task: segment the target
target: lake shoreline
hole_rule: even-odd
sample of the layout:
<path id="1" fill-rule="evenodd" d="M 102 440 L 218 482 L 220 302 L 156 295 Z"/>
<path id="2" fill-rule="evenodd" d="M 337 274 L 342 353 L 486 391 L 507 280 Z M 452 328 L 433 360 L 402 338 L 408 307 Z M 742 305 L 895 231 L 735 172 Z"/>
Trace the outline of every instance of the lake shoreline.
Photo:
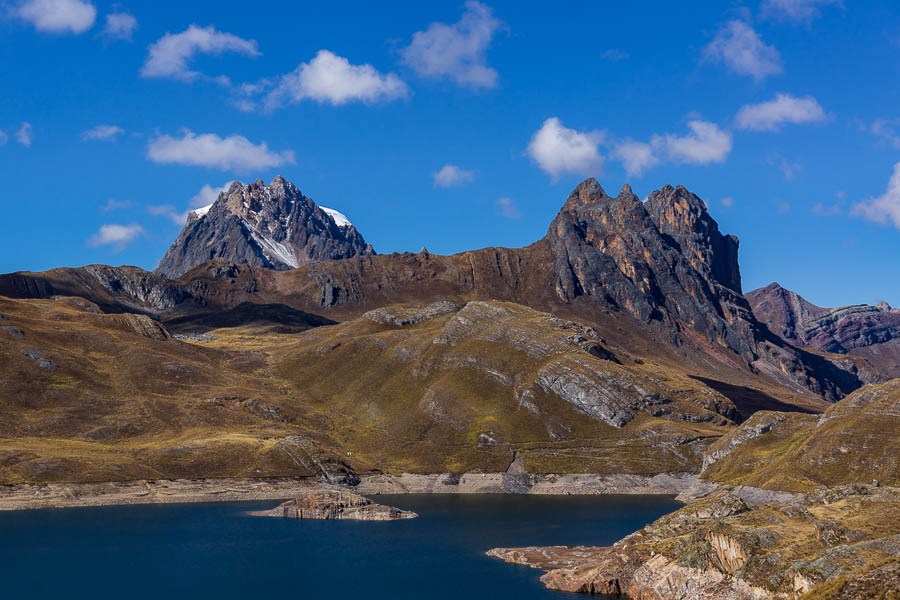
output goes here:
<path id="1" fill-rule="evenodd" d="M 325 489 L 348 489 L 363 495 L 394 494 L 463 494 L 602 495 L 615 494 L 676 495 L 690 489 L 698 475 L 687 473 L 668 473 L 653 475 L 613 474 L 540 474 L 512 473 L 417 474 L 405 473 L 400 475 L 362 475 L 358 484 L 351 486 L 320 482 L 313 478 L 291 477 L 167 479 L 108 482 L 26 484 L 0 485 L 0 511 L 8 511 L 53 508 L 151 504 L 251 501 L 258 500 L 284 501 L 305 493 Z"/>

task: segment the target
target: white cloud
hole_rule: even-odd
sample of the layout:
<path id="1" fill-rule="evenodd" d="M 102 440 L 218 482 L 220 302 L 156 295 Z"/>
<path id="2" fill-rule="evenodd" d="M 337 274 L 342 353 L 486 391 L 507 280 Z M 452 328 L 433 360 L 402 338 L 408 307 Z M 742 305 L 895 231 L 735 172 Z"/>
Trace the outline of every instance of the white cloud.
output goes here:
<path id="1" fill-rule="evenodd" d="M 105 213 L 115 210 L 123 209 L 131 207 L 131 202 L 127 200 L 125 201 L 119 201 L 114 199 L 110 199 L 104 206 L 100 207 L 100 212 Z"/>
<path id="2" fill-rule="evenodd" d="M 495 206 L 500 215 L 509 219 L 518 219 L 522 216 L 517 208 L 514 201 L 507 197 L 500 197 L 495 202 Z"/>
<path id="3" fill-rule="evenodd" d="M 112 40 L 131 40 L 132 36 L 138 25 L 137 19 L 129 13 L 121 12 L 117 13 L 106 14 L 105 25 L 101 33 L 104 38 Z"/>
<path id="4" fill-rule="evenodd" d="M 446 77 L 463 86 L 492 88 L 497 86 L 498 73 L 486 64 L 486 53 L 494 35 L 503 23 L 495 18 L 490 8 L 476 1 L 470 1 L 465 4 L 466 9 L 459 22 L 452 25 L 434 22 L 424 31 L 415 32 L 411 44 L 402 51 L 402 61 L 422 76 L 436 78 Z"/>
<path id="5" fill-rule="evenodd" d="M 615 145 L 614 154 L 617 158 L 621 160 L 626 171 L 629 176 L 639 176 L 647 169 L 659 164 L 660 160 L 655 154 L 652 146 L 646 143 L 632 140 L 626 140 Z"/>
<path id="6" fill-rule="evenodd" d="M 732 149 L 732 136 L 730 132 L 721 129 L 713 123 L 700 120 L 693 120 L 688 122 L 688 126 L 691 132 L 683 136 L 671 134 L 653 136 L 651 144 L 656 151 L 665 155 L 675 162 L 703 165 L 713 163 L 723 163 Z"/>
<path id="7" fill-rule="evenodd" d="M 106 124 L 102 124 L 85 131 L 81 135 L 81 139 L 86 140 L 115 141 L 116 137 L 124 133 L 124 131 L 120 126 Z"/>
<path id="8" fill-rule="evenodd" d="M 112 224 L 102 225 L 96 233 L 87 240 L 88 245 L 93 246 L 109 245 L 114 247 L 115 251 L 119 251 L 145 233 L 144 229 L 139 225 L 133 223 L 128 225 Z"/>
<path id="9" fill-rule="evenodd" d="M 178 225 L 184 225 L 187 219 L 189 211 L 178 212 L 173 205 L 166 204 L 162 205 L 150 205 L 146 208 L 150 214 L 156 216 L 162 216 L 167 218 L 175 224 Z"/>
<path id="10" fill-rule="evenodd" d="M 353 65 L 345 58 L 338 56 L 327 50 L 320 50 L 314 58 L 307 63 L 302 63 L 292 72 L 281 77 L 276 87 L 265 96 L 264 104 L 267 109 L 275 108 L 287 102 L 299 102 L 305 99 L 336 105 L 341 105 L 351 101 L 374 102 L 391 100 L 407 96 L 409 92 L 408 86 L 393 73 L 382 74 L 369 64 Z M 248 85 L 243 87 L 243 92 L 251 95 L 266 84 Z"/>
<path id="11" fill-rule="evenodd" d="M 900 229 L 900 161 L 894 165 L 894 170 L 884 195 L 855 204 L 851 211 L 852 215 L 862 217 L 870 221 L 882 223 L 891 222 L 896 228 Z"/>
<path id="12" fill-rule="evenodd" d="M 878 119 L 869 127 L 862 127 L 864 131 L 867 131 L 875 135 L 896 149 L 900 149 L 900 137 L 894 129 L 900 122 L 900 120 L 892 120 Z"/>
<path id="13" fill-rule="evenodd" d="M 154 205 L 148 205 L 147 210 L 151 215 L 164 217 L 168 219 L 176 225 L 181 226 L 185 225 L 189 215 L 192 210 L 210 205 L 215 202 L 221 192 L 226 192 L 235 181 L 231 181 L 220 187 L 214 188 L 208 184 L 204 185 L 198 193 L 192 197 L 189 204 L 190 208 L 180 212 L 176 207 L 170 204 Z"/>
<path id="14" fill-rule="evenodd" d="M 456 165 L 446 164 L 437 172 L 433 174 L 434 185 L 440 187 L 451 187 L 461 185 L 470 182 L 474 179 L 474 172 L 462 169 Z"/>
<path id="15" fill-rule="evenodd" d="M 201 28 L 193 24 L 183 32 L 176 34 L 168 33 L 150 46 L 147 58 L 139 73 L 145 78 L 171 78 L 188 82 L 203 76 L 200 72 L 191 70 L 188 64 L 196 54 L 220 55 L 226 52 L 233 52 L 248 56 L 260 56 L 257 41 L 244 39 L 229 33 L 219 32 L 212 26 Z M 227 83 L 227 78 L 221 77 L 216 80 Z"/>
<path id="16" fill-rule="evenodd" d="M 584 174 L 599 173 L 603 164 L 603 157 L 598 150 L 598 145 L 604 141 L 604 133 L 597 131 L 581 132 L 564 127 L 559 118 L 553 117 L 546 120 L 532 138 L 527 148 L 527 152 L 540 168 L 555 178 L 565 172 L 570 172 Z"/>
<path id="17" fill-rule="evenodd" d="M 819 103 L 811 96 L 800 98 L 783 93 L 777 93 L 773 100 L 761 103 L 744 105 L 739 110 L 736 116 L 736 124 L 738 128 L 759 131 L 775 131 L 785 124 L 799 124 L 819 122 L 826 120 L 825 112 Z"/>
<path id="18" fill-rule="evenodd" d="M 20 127 L 16 133 L 16 140 L 21 144 L 27 148 L 30 148 L 32 141 L 32 128 L 31 124 L 27 122 L 23 122 Z"/>
<path id="19" fill-rule="evenodd" d="M 725 207 L 729 208 L 733 206 L 734 202 L 734 201 L 732 197 L 725 197 L 721 200 L 721 204 Z"/>
<path id="20" fill-rule="evenodd" d="M 201 166 L 243 172 L 264 169 L 295 162 L 293 151 L 288 150 L 280 152 L 271 151 L 265 142 L 254 144 L 243 136 L 235 135 L 223 138 L 215 134 L 195 134 L 188 130 L 183 130 L 183 137 L 177 138 L 167 135 L 161 135 L 148 142 L 148 158 L 157 163 L 162 163 Z"/>
<path id="21" fill-rule="evenodd" d="M 25 0 L 13 9 L 13 14 L 19 18 L 32 24 L 39 31 L 54 33 L 70 33 L 79 34 L 91 28 L 96 17 L 96 10 L 92 3 L 84 0 Z"/>
<path id="22" fill-rule="evenodd" d="M 768 76 L 783 72 L 781 56 L 774 47 L 765 44 L 754 29 L 745 22 L 738 20 L 731 20 L 723 26 L 703 52 L 703 60 L 713 62 L 720 62 L 736 73 L 751 76 L 758 81 Z"/>
<path id="23" fill-rule="evenodd" d="M 190 205 L 191 208 L 198 208 L 207 206 L 215 202 L 219 195 L 219 194 L 227 191 L 235 181 L 229 181 L 229 182 L 220 187 L 213 187 L 208 184 L 205 184 L 198 193 L 191 198 Z"/>
<path id="24" fill-rule="evenodd" d="M 6 144 L 8 140 L 8 136 L 4 131 L 0 130 L 0 147 L 4 146 Z"/>
<path id="25" fill-rule="evenodd" d="M 843 6 L 842 0 L 764 0 L 761 9 L 762 16 L 778 20 L 804 22 L 808 23 L 820 15 L 820 7 L 831 5 Z"/>

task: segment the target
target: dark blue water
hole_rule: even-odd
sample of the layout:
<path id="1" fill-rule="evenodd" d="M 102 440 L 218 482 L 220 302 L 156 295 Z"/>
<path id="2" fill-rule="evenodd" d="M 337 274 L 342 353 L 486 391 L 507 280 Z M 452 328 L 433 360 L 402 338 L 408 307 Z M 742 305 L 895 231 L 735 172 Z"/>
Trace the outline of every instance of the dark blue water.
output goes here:
<path id="1" fill-rule="evenodd" d="M 541 572 L 483 556 L 485 551 L 495 546 L 609 544 L 679 506 L 672 498 L 655 496 L 602 496 L 588 497 L 403 495 L 377 497 L 379 502 L 418 512 L 419 519 L 390 522 L 306 521 L 243 516 L 243 511 L 275 506 L 278 502 L 158 505 L 60 509 L 0 513 L 0 599 L 148 598 L 165 599 L 295 598 L 304 600 L 339 598 L 402 599 L 557 598 L 568 596 L 543 589 L 537 580 Z"/>

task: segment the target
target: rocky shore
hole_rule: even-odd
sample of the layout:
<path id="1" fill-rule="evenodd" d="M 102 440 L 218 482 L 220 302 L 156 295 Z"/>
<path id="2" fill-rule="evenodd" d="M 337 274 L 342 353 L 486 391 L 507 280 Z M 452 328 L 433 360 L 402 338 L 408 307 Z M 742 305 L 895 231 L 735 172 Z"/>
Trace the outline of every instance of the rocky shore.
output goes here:
<path id="1" fill-rule="evenodd" d="M 274 509 L 248 512 L 253 516 L 276 517 L 299 519 L 332 520 L 351 520 L 384 521 L 410 519 L 418 517 L 415 512 L 403 510 L 393 507 L 377 504 L 370 499 L 353 492 L 337 490 L 321 490 L 308 492 L 283 503 Z"/>
<path id="2" fill-rule="evenodd" d="M 363 495 L 421 493 L 500 494 L 509 493 L 575 495 L 614 494 L 679 494 L 691 489 L 697 476 L 686 473 L 662 474 L 651 476 L 621 474 L 617 475 L 582 474 L 544 475 L 506 472 L 502 473 L 430 474 L 362 475 L 355 486 L 341 486 L 319 482 L 314 478 L 222 478 L 156 480 L 92 483 L 59 483 L 0 485 L 0 510 L 38 509 L 42 508 L 136 504 L 266 500 L 287 500 L 317 490 L 351 490 Z"/>
<path id="3" fill-rule="evenodd" d="M 591 594 L 625 594 L 637 600 L 788 600 L 830 597 L 852 600 L 900 597 L 900 512 L 900 488 L 880 488 L 873 486 L 846 486 L 793 496 L 788 502 L 770 501 L 755 507 L 729 492 L 698 500 L 607 547 L 547 547 L 495 548 L 486 554 L 511 563 L 547 570 L 540 580 L 550 589 Z"/>

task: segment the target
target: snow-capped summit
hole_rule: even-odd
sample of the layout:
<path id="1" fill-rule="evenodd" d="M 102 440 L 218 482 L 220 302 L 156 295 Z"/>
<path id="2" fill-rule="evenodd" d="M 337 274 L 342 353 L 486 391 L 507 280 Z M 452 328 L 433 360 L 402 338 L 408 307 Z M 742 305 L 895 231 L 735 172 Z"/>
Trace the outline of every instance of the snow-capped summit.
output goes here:
<path id="1" fill-rule="evenodd" d="M 184 229 L 160 262 L 156 270 L 170 277 L 178 277 L 200 263 L 215 259 L 281 270 L 293 268 L 312 262 L 341 259 L 359 255 L 373 255 L 374 251 L 344 214 L 332 209 L 318 206 L 295 186 L 279 175 L 267 186 L 260 179 L 246 185 L 236 181 L 211 204 L 190 212 Z"/>
<path id="2" fill-rule="evenodd" d="M 190 214 L 197 218 L 205 216 L 209 211 L 212 208 L 213 204 L 210 204 L 203 207 L 192 210 Z"/>
<path id="3" fill-rule="evenodd" d="M 337 226 L 343 228 L 352 226 L 352 224 L 346 216 L 342 213 L 336 210 L 330 208 L 324 207 L 319 207 L 332 218 Z"/>

